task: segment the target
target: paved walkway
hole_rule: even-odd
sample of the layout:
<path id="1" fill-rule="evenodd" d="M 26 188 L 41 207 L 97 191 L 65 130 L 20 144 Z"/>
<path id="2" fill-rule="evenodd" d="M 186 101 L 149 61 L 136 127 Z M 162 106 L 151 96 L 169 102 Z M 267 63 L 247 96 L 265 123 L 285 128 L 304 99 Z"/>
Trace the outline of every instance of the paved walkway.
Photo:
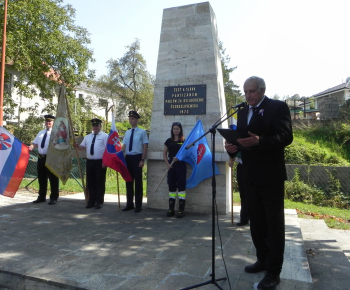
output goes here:
<path id="1" fill-rule="evenodd" d="M 124 212 L 118 209 L 117 196 L 107 194 L 102 209 L 86 209 L 82 193 L 61 197 L 56 205 L 32 204 L 37 195 L 26 191 L 19 191 L 13 199 L 0 196 L 0 229 L 1 233 L 0 268 L 0 289 L 139 289 L 178 289 L 212 280 L 210 274 L 215 273 L 217 279 L 228 276 L 229 280 L 219 281 L 218 284 L 224 289 L 254 289 L 264 274 L 248 274 L 243 271 L 244 266 L 255 261 L 255 251 L 251 241 L 249 227 L 237 227 L 231 224 L 231 215 L 219 216 L 218 221 L 223 249 L 224 262 L 220 250 L 220 237 L 216 229 L 215 252 L 215 272 L 212 268 L 212 246 L 211 215 L 198 214 L 187 212 L 183 219 L 165 218 L 165 211 L 148 209 L 145 204 L 142 213 Z M 286 246 L 284 267 L 281 276 L 282 281 L 277 289 L 313 289 L 315 284 L 312 280 L 299 220 L 294 210 L 286 210 Z M 313 242 L 311 230 L 313 227 L 302 222 L 302 227 L 311 228 L 309 242 Z M 217 289 L 216 285 L 210 284 L 199 289 Z M 234 208 L 235 223 L 238 218 L 239 207 Z M 125 196 L 121 196 L 121 208 L 125 205 Z M 337 289 L 339 288 L 314 288 L 317 289 Z"/>

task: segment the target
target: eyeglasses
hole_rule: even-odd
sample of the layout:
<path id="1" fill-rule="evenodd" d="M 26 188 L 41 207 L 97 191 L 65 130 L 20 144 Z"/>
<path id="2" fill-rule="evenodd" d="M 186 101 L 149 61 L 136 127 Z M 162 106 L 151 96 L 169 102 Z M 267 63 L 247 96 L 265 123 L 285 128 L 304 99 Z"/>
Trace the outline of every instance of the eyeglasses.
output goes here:
<path id="1" fill-rule="evenodd" d="M 174 125 L 181 126 L 181 123 L 179 122 L 174 122 L 172 123 L 173 127 Z"/>
<path id="2" fill-rule="evenodd" d="M 97 127 L 101 125 L 99 124 L 92 124 L 93 127 Z"/>

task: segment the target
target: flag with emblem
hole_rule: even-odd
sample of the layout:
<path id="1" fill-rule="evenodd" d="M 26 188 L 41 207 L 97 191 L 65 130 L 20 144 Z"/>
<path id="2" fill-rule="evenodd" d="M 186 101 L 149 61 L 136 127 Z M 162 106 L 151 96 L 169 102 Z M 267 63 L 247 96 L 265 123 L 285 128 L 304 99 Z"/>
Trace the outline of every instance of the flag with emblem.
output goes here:
<path id="1" fill-rule="evenodd" d="M 122 149 L 122 146 L 120 141 L 118 132 L 115 125 L 114 114 L 112 114 L 111 128 L 106 147 L 103 156 L 103 163 L 107 166 L 111 168 L 120 173 L 124 180 L 127 182 L 133 181 L 127 168 Z"/>
<path id="2" fill-rule="evenodd" d="M 1 195 L 13 198 L 22 180 L 25 173 L 29 158 L 29 151 L 27 146 L 20 141 L 4 128 L 0 125 L 0 193 Z"/>
<path id="3" fill-rule="evenodd" d="M 64 86 L 62 85 L 59 92 L 57 110 L 56 117 L 53 124 L 47 153 L 45 166 L 56 176 L 58 177 L 63 184 L 65 185 L 71 174 L 72 162 L 72 158 L 70 142 L 72 137 L 70 133 L 70 125 L 68 113 L 67 108 L 67 104 L 66 91 Z"/>
<path id="4" fill-rule="evenodd" d="M 192 168 L 192 173 L 190 177 L 186 181 L 186 188 L 192 188 L 198 185 L 201 181 L 210 177 L 213 175 L 212 164 L 212 154 L 209 148 L 207 141 L 205 137 L 202 138 L 192 146 L 186 150 L 187 146 L 195 141 L 204 134 L 202 123 L 199 119 L 194 127 L 178 152 L 176 156 L 178 160 L 187 162 Z M 215 163 L 215 173 L 216 175 L 220 174 Z"/>

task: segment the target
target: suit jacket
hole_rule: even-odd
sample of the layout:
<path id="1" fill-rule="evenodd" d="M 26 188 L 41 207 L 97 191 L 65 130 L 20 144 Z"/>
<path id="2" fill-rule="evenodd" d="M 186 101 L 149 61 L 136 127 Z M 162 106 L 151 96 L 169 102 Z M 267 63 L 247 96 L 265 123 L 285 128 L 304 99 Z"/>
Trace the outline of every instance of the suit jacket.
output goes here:
<path id="1" fill-rule="evenodd" d="M 290 113 L 287 104 L 281 101 L 269 99 L 265 95 L 265 98 L 258 108 L 254 112 L 249 124 L 247 126 L 247 120 L 249 109 L 249 105 L 238 111 L 237 130 L 242 138 L 249 137 L 248 131 L 255 134 L 259 135 L 259 145 L 250 147 L 250 150 L 241 150 L 243 166 L 242 165 L 244 181 L 256 185 L 269 185 L 279 183 L 285 181 L 287 177 L 285 166 L 284 153 L 284 148 L 293 142 L 293 137 Z"/>

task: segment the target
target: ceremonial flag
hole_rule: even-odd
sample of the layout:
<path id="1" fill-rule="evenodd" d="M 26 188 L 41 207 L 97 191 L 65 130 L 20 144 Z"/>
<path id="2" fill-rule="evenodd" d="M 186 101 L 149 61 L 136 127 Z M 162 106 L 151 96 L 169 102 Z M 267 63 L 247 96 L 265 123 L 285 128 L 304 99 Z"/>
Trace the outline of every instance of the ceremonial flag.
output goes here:
<path id="1" fill-rule="evenodd" d="M 192 143 L 204 134 L 202 123 L 199 119 L 196 124 L 183 144 L 175 157 L 181 161 L 189 163 L 192 168 L 192 173 L 189 179 L 186 180 L 186 188 L 192 188 L 196 186 L 203 180 L 212 176 L 213 175 L 212 164 L 212 154 L 209 148 L 206 138 L 204 137 L 195 143 L 195 145 L 186 150 L 185 147 Z M 216 175 L 220 174 L 215 163 L 215 173 Z"/>
<path id="2" fill-rule="evenodd" d="M 9 197 L 13 198 L 22 180 L 25 173 L 29 158 L 29 151 L 27 146 L 20 141 L 4 128 L 0 125 L 0 194 Z"/>
<path id="3" fill-rule="evenodd" d="M 114 114 L 112 114 L 111 128 L 106 147 L 105 151 L 103 155 L 103 163 L 109 167 L 120 173 L 123 178 L 127 183 L 133 181 L 127 168 L 122 149 L 122 146 L 120 141 L 118 132 L 115 125 Z"/>
<path id="4" fill-rule="evenodd" d="M 237 112 L 229 118 L 230 120 L 230 127 L 232 130 L 236 130 L 237 128 Z M 232 114 L 235 109 L 231 108 L 229 111 L 229 114 Z"/>
<path id="5" fill-rule="evenodd" d="M 60 179 L 63 184 L 65 184 L 70 176 L 70 172 L 72 167 L 72 158 L 70 142 L 71 137 L 69 132 L 70 126 L 68 119 L 67 102 L 65 94 L 65 88 L 62 84 L 60 91 L 58 101 L 56 117 L 52 129 L 51 135 L 47 153 L 45 166 L 56 176 Z"/>

